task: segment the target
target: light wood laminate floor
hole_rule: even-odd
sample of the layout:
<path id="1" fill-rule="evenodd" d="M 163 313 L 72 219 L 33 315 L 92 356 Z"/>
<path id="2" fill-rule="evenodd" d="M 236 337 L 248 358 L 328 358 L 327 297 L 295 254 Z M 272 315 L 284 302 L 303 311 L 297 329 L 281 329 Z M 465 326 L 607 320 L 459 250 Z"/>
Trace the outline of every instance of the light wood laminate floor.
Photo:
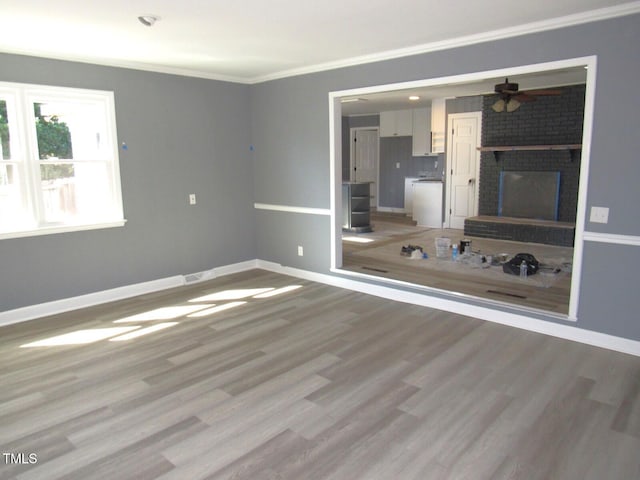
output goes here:
<path id="1" fill-rule="evenodd" d="M 500 265 L 485 269 L 455 264 L 449 258 L 442 260 L 436 259 L 435 238 L 445 236 L 457 243 L 463 238 L 471 238 L 473 250 L 487 255 L 506 252 L 511 256 L 521 252 L 533 254 L 542 263 L 551 262 L 552 267 L 561 267 L 563 263 L 572 261 L 573 248 L 463 236 L 462 230 L 432 229 L 375 221 L 373 233 L 358 234 L 354 237 L 375 240 L 369 244 L 343 240 L 342 269 L 383 278 L 392 279 L 505 303 L 567 315 L 569 308 L 571 273 L 563 272 L 557 275 L 550 275 L 546 278 L 555 277 L 550 285 L 545 285 L 542 272 L 523 281 L 512 275 L 504 274 Z M 407 245 L 420 245 L 429 255 L 429 260 L 412 260 L 400 255 L 401 247 Z M 343 234 L 351 238 L 355 235 Z"/>
<path id="2" fill-rule="evenodd" d="M 293 480 L 524 479 L 628 480 L 640 478 L 640 358 L 431 309 L 409 305 L 259 270 L 254 270 L 190 286 L 0 328 L 0 418 L 0 479 L 289 479 Z M 160 324 L 167 328 L 124 341 L 99 340 L 78 345 L 80 330 L 117 336 L 110 328 L 139 327 L 132 332 Z M 256 289 L 277 288 L 300 284 L 298 289 L 260 298 Z M 61 345 L 24 347 L 33 342 L 56 338 Z M 185 316 L 186 310 L 203 309 L 207 305 L 217 305 L 201 316 Z M 37 463 L 28 464 L 28 454 L 36 454 Z M 27 461 L 15 463 L 21 453 Z"/>

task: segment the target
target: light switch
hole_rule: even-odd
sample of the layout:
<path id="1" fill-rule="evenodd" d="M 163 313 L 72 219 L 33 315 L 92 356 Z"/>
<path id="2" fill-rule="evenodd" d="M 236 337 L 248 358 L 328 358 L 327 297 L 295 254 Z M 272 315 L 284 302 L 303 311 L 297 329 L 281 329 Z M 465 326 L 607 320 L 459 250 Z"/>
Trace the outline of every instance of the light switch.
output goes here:
<path id="1" fill-rule="evenodd" d="M 601 223 L 605 224 L 608 223 L 609 208 L 605 207 L 599 207 L 593 206 L 592 208 L 591 206 L 590 222 L 595 223 Z"/>
<path id="2" fill-rule="evenodd" d="M 396 162 L 396 168 L 399 169 L 400 167 L 400 162 Z"/>

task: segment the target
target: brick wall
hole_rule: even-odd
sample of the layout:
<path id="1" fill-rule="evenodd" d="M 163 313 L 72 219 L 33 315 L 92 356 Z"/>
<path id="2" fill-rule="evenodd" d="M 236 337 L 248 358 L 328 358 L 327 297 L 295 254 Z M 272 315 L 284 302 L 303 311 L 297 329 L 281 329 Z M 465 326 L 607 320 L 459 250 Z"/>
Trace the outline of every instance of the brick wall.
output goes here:
<path id="1" fill-rule="evenodd" d="M 539 96 L 535 102 L 524 103 L 514 112 L 494 112 L 491 108 L 498 96 L 485 96 L 483 102 L 482 145 L 489 146 L 559 144 L 580 144 L 582 140 L 585 86 L 581 85 L 562 87 L 563 93 L 557 96 Z M 568 151 L 515 151 L 511 152 L 498 152 L 497 157 L 491 152 L 482 152 L 481 157 L 479 186 L 480 190 L 479 215 L 498 215 L 499 177 L 501 171 L 560 171 L 559 221 L 575 222 L 576 214 L 580 165 L 580 151 L 576 151 L 572 154 Z"/>

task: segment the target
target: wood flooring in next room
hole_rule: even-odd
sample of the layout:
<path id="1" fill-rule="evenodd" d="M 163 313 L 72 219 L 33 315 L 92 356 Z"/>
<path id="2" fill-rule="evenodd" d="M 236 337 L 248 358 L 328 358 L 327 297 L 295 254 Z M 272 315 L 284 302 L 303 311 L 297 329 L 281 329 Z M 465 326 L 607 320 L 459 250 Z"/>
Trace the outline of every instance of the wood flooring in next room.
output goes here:
<path id="1" fill-rule="evenodd" d="M 640 358 L 454 314 L 393 301 L 260 270 L 253 270 L 201 283 L 0 328 L 0 418 L 0 479 L 35 480 L 149 479 L 424 480 L 627 480 L 640 478 Z M 139 335 L 123 337 L 123 327 Z"/>
<path id="2" fill-rule="evenodd" d="M 343 233 L 343 243 L 342 269 L 354 272 L 402 281 L 501 302 L 567 315 L 569 308 L 573 248 L 471 237 L 465 237 L 461 230 L 424 228 L 389 220 L 376 220 L 373 224 L 373 232 L 354 235 Z M 452 262 L 449 255 L 444 259 L 436 258 L 435 241 L 436 237 L 447 237 L 455 244 L 464 238 L 472 239 L 472 251 L 479 251 L 486 255 L 532 253 L 540 262 L 560 271 L 556 273 L 536 274 L 523 281 L 517 276 L 505 274 L 500 266 L 477 265 Z M 401 248 L 406 245 L 419 245 L 430 257 L 426 260 L 414 260 L 401 255 Z"/>

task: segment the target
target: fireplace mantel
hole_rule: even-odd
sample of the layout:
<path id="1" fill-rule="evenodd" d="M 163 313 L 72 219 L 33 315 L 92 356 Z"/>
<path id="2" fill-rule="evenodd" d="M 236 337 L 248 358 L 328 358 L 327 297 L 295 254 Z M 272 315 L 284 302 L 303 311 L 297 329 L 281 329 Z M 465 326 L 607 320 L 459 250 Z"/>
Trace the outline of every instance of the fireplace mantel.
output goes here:
<path id="1" fill-rule="evenodd" d="M 574 158 L 574 152 L 582 148 L 582 144 L 547 144 L 545 145 L 511 145 L 489 146 L 477 147 L 477 150 L 483 152 L 493 152 L 495 160 L 498 161 L 498 153 L 512 151 L 548 151 L 552 150 L 557 151 L 569 151 L 572 162 Z"/>

